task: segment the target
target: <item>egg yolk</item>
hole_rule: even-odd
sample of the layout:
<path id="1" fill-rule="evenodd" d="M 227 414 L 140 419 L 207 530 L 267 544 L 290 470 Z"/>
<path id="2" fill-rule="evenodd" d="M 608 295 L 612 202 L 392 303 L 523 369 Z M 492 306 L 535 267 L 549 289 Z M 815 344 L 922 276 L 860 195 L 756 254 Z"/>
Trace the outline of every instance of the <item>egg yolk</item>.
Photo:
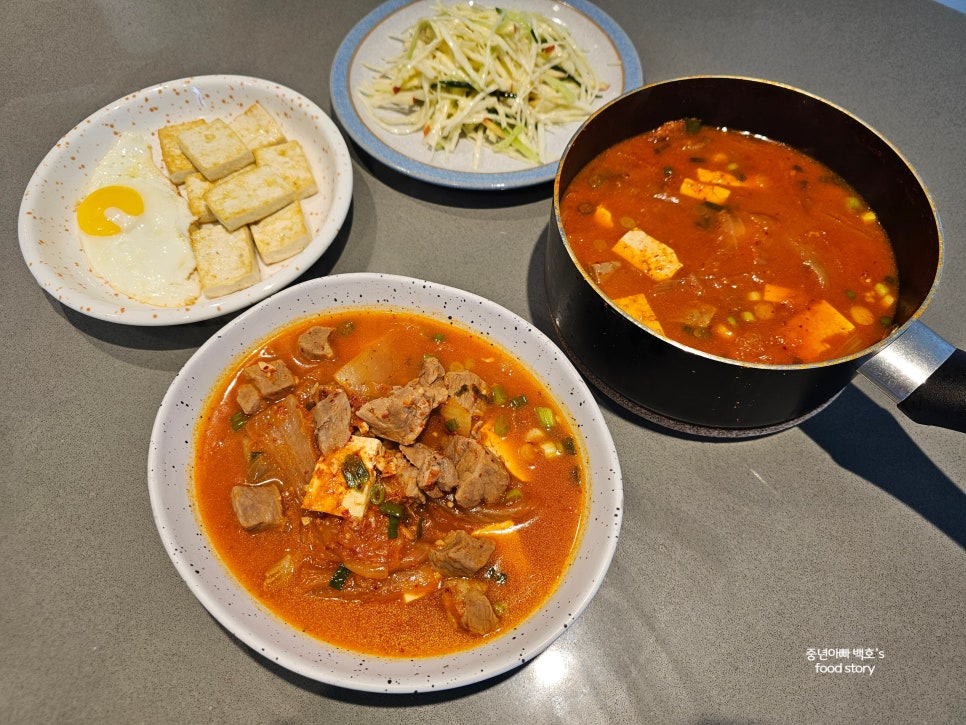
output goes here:
<path id="1" fill-rule="evenodd" d="M 116 208 L 131 216 L 137 216 L 144 213 L 144 201 L 138 192 L 130 187 L 118 185 L 110 185 L 96 190 L 87 196 L 77 207 L 77 216 L 79 227 L 84 233 L 94 236 L 112 236 L 120 233 L 121 229 L 117 224 L 106 218 L 105 211 L 109 208 Z"/>

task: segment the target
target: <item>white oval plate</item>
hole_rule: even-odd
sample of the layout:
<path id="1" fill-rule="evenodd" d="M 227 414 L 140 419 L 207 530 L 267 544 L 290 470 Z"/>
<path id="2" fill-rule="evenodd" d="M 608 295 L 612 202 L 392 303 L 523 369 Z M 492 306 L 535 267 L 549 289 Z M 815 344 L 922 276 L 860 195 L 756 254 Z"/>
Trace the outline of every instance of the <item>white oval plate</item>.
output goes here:
<path id="1" fill-rule="evenodd" d="M 358 98 L 358 88 L 373 76 L 371 67 L 378 67 L 398 50 L 396 38 L 401 36 L 419 20 L 433 14 L 437 0 L 392 0 L 375 9 L 355 26 L 339 47 L 331 69 L 330 84 L 334 111 L 349 136 L 370 155 L 399 172 L 427 182 L 449 187 L 480 190 L 519 188 L 553 180 L 559 159 L 567 143 L 581 123 L 575 123 L 547 128 L 547 164 L 535 166 L 495 153 L 481 153 L 479 168 L 473 170 L 471 145 L 463 142 L 449 155 L 435 154 L 425 146 L 419 134 L 397 135 L 388 132 L 372 119 Z M 569 0 L 565 3 L 548 0 L 514 0 L 513 9 L 539 13 L 568 28 L 607 86 L 595 108 L 644 83 L 639 56 L 628 36 L 608 15 L 592 4 L 583 0 Z"/>
<path id="2" fill-rule="evenodd" d="M 87 315 L 112 322 L 135 325 L 176 325 L 212 318 L 249 306 L 289 284 L 319 259 L 338 234 L 348 212 L 353 188 L 352 164 L 345 142 L 332 120 L 313 102 L 289 88 L 269 81 L 242 76 L 214 75 L 191 77 L 162 83 L 127 95 L 97 111 L 68 132 L 46 155 L 28 184 L 20 207 L 19 236 L 22 255 L 37 281 L 53 297 L 65 305 Z M 164 170 L 157 139 L 157 128 L 197 118 L 234 117 L 258 100 L 276 119 L 287 138 L 299 141 L 306 152 L 320 191 L 301 202 L 313 238 L 302 252 L 287 260 L 262 268 L 262 280 L 252 287 L 212 300 L 202 295 L 195 304 L 175 309 L 146 305 L 117 292 L 94 274 L 80 244 L 74 214 L 90 174 L 122 132 L 138 132 L 152 143 L 156 163 Z"/>
<path id="3" fill-rule="evenodd" d="M 616 449 L 600 410 L 586 384 L 567 358 L 546 336 L 523 319 L 492 302 L 472 294 L 430 282 L 397 276 L 360 273 L 317 278 L 288 288 L 239 315 L 201 346 L 175 378 L 162 402 L 153 427 L 148 460 L 148 487 L 156 526 L 170 558 L 194 595 L 223 626 L 261 655 L 305 677 L 345 688 L 390 693 L 439 690 L 472 683 L 500 674 L 535 657 L 565 631 L 584 610 L 600 586 L 614 554 L 622 520 L 622 482 Z M 196 428 L 202 407 L 225 370 L 264 339 L 291 322 L 323 313 L 361 307 L 413 311 L 490 337 L 536 373 L 571 416 L 584 441 L 589 463 L 589 500 L 580 547 L 560 586 L 541 610 L 513 630 L 474 649 L 444 657 L 397 659 L 376 657 L 340 649 L 301 633 L 263 608 L 229 573 L 202 533 L 194 505 L 191 475 Z"/>

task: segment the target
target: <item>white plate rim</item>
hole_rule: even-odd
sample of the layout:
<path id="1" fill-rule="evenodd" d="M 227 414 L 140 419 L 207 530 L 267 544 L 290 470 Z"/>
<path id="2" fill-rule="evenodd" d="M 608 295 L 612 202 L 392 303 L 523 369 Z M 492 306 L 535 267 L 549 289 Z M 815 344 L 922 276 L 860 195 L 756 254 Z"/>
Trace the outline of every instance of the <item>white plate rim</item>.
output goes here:
<path id="1" fill-rule="evenodd" d="M 352 140 L 371 156 L 398 172 L 429 183 L 447 187 L 471 190 L 497 190 L 522 188 L 552 181 L 555 176 L 559 159 L 540 166 L 523 167 L 519 170 L 487 173 L 455 170 L 431 164 L 403 153 L 387 144 L 372 131 L 356 108 L 350 81 L 355 56 L 362 44 L 394 13 L 411 5 L 426 5 L 429 9 L 437 0 L 391 0 L 374 9 L 352 29 L 337 50 L 330 73 L 330 87 L 333 111 Z M 547 15 L 552 10 L 566 8 L 583 16 L 598 28 L 602 36 L 608 38 L 622 67 L 622 88 L 611 90 L 600 102 L 598 107 L 615 97 L 643 84 L 643 72 L 638 54 L 631 40 L 623 30 L 608 14 L 586 0 L 567 0 L 563 2 L 546 0 Z M 580 124 L 574 123 L 574 133 Z"/>
<path id="2" fill-rule="evenodd" d="M 343 226 L 352 200 L 353 168 L 346 142 L 332 119 L 309 98 L 279 83 L 249 76 L 217 74 L 185 77 L 152 85 L 132 92 L 104 106 L 74 126 L 47 153 L 27 184 L 19 209 L 18 230 L 21 254 L 37 283 L 57 301 L 88 316 L 118 324 L 156 326 L 185 324 L 218 317 L 251 305 L 297 279 L 329 248 Z M 142 304 L 115 291 L 92 273 L 73 231 L 72 221 L 63 217 L 76 201 L 87 175 L 98 158 L 84 144 L 95 138 L 100 145 L 109 135 L 131 130 L 152 139 L 159 126 L 201 115 L 214 116 L 225 115 L 236 96 L 261 101 L 276 117 L 286 134 L 303 142 L 321 191 L 302 202 L 314 237 L 300 254 L 268 267 L 261 265 L 267 274 L 258 284 L 217 299 L 200 298 L 198 303 L 185 307 L 167 308 Z M 52 260 L 57 241 L 73 245 L 66 260 Z M 145 119 L 157 111 L 170 117 L 152 124 Z M 319 179 L 321 159 L 325 159 L 325 170 L 332 173 L 332 179 Z M 156 163 L 162 168 L 157 142 L 152 143 Z M 153 103 L 156 110 L 144 111 L 145 103 Z M 50 207 L 57 207 L 58 213 L 49 215 Z M 73 284 L 75 274 L 82 276 Z"/>
<path id="3" fill-rule="evenodd" d="M 196 351 L 172 382 L 158 410 L 152 430 L 147 469 L 149 495 L 156 527 L 165 549 L 187 586 L 213 617 L 255 652 L 304 677 L 344 688 L 381 693 L 410 693 L 442 690 L 475 683 L 502 674 L 536 657 L 566 631 L 586 608 L 599 589 L 616 551 L 623 515 L 623 488 L 617 451 L 601 411 L 586 383 L 563 352 L 543 333 L 511 311 L 475 294 L 423 280 L 376 273 L 347 273 L 301 282 L 259 303 L 232 320 Z M 589 459 L 591 479 L 586 524 L 580 548 L 554 595 L 541 611 L 531 616 L 523 625 L 479 647 L 444 658 L 391 659 L 350 652 L 310 638 L 276 618 L 239 587 L 202 535 L 191 499 L 189 466 L 198 409 L 226 367 L 279 327 L 322 310 L 358 307 L 412 310 L 447 322 L 455 317 L 461 326 L 479 331 L 479 325 L 493 325 L 515 342 L 501 344 L 548 383 L 581 432 Z M 411 306 L 399 307 L 400 299 L 408 300 Z"/>

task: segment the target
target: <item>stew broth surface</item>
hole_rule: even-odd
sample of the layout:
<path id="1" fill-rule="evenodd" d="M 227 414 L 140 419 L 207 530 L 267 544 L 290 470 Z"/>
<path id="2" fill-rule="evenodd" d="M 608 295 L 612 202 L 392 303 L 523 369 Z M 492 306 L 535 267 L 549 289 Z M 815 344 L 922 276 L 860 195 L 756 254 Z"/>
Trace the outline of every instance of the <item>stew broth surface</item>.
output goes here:
<path id="1" fill-rule="evenodd" d="M 588 501 L 584 447 L 569 417 L 534 375 L 495 343 L 455 326 L 413 314 L 368 310 L 328 315 L 296 324 L 275 335 L 229 371 L 209 399 L 196 431 L 194 493 L 202 525 L 219 556 L 242 585 L 272 612 L 301 631 L 339 647 L 384 656 L 434 656 L 471 648 L 520 624 L 550 598 L 578 546 Z M 259 361 L 283 361 L 299 380 L 294 392 L 304 416 L 317 387 L 334 388 L 334 374 L 364 351 L 391 348 L 393 364 L 349 395 L 353 408 L 415 378 L 426 356 L 436 357 L 447 371 L 471 370 L 490 387 L 482 413 L 474 419 L 474 434 L 507 464 L 511 484 L 500 501 L 462 509 L 449 496 L 420 502 L 404 498 L 389 476 L 372 473 L 384 486 L 386 500 L 406 506 L 394 539 L 388 535 L 389 517 L 370 501 L 363 517 L 354 519 L 304 509 L 298 487 L 286 481 L 282 487 L 284 524 L 252 533 L 241 527 L 230 500 L 232 487 L 252 484 L 252 445 L 246 434 L 258 415 L 241 416 L 236 398 L 245 368 Z M 473 578 L 484 590 L 499 618 L 498 629 L 480 636 L 458 626 L 442 601 L 442 579 L 428 570 L 425 553 L 455 529 L 495 543 L 495 552 Z M 333 358 L 308 362 L 298 349 L 299 334 L 316 325 L 330 326 Z M 436 410 L 418 440 L 437 451 L 454 432 L 453 423 Z M 342 564 L 352 567 L 341 590 L 330 585 Z"/>
<path id="2" fill-rule="evenodd" d="M 698 120 L 682 119 L 619 143 L 601 153 L 577 174 L 560 199 L 560 219 L 573 253 L 600 289 L 630 316 L 670 339 L 712 354 L 748 362 L 782 364 L 808 363 L 852 354 L 880 341 L 892 329 L 898 288 L 897 267 L 889 240 L 872 210 L 846 182 L 821 163 L 785 145 L 740 131 L 703 126 Z"/>

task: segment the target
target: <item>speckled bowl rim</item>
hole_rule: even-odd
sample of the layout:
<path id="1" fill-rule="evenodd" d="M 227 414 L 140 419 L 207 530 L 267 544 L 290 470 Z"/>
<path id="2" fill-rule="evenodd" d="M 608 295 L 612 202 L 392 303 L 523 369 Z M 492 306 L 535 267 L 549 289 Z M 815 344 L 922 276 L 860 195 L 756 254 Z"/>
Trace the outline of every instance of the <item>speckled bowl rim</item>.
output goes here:
<path id="1" fill-rule="evenodd" d="M 159 408 L 150 441 L 147 475 L 153 516 L 164 547 L 188 587 L 214 618 L 260 655 L 296 673 L 318 681 L 350 689 L 386 693 L 408 693 L 441 690 L 473 683 L 501 674 L 535 657 L 570 627 L 598 592 L 615 552 L 622 520 L 623 490 L 617 451 L 600 409 L 586 383 L 567 358 L 546 335 L 515 314 L 480 296 L 432 282 L 384 274 L 356 273 L 319 278 L 295 285 L 265 300 L 235 318 L 197 350 L 174 379 Z M 201 531 L 191 495 L 191 462 L 199 410 L 227 367 L 278 329 L 301 318 L 356 307 L 411 311 L 484 334 L 530 368 L 545 383 L 570 414 L 585 443 L 590 472 L 588 507 L 580 547 L 558 588 L 542 609 L 516 628 L 473 649 L 445 657 L 390 659 L 347 651 L 306 636 L 274 616 L 248 594 L 227 571 Z"/>
<path id="2" fill-rule="evenodd" d="M 353 169 L 347 145 L 335 124 L 316 104 L 298 92 L 272 81 L 237 75 L 212 75 L 188 77 L 161 83 L 133 92 L 111 103 L 80 122 L 56 143 L 36 169 L 21 200 L 18 227 L 21 254 L 37 282 L 57 301 L 88 316 L 121 324 L 150 326 L 179 325 L 217 317 L 251 305 L 294 281 L 322 256 L 336 238 L 349 211 L 353 188 Z M 144 304 L 117 292 L 94 274 L 80 244 L 72 215 L 97 164 L 123 131 L 143 134 L 152 144 L 155 162 L 164 170 L 156 130 L 165 125 L 199 118 L 234 117 L 258 100 L 276 119 L 287 138 L 302 143 L 320 191 L 300 202 L 313 239 L 298 255 L 272 265 L 261 264 L 262 280 L 249 288 L 218 298 L 201 297 L 194 305 L 166 308 Z"/>

